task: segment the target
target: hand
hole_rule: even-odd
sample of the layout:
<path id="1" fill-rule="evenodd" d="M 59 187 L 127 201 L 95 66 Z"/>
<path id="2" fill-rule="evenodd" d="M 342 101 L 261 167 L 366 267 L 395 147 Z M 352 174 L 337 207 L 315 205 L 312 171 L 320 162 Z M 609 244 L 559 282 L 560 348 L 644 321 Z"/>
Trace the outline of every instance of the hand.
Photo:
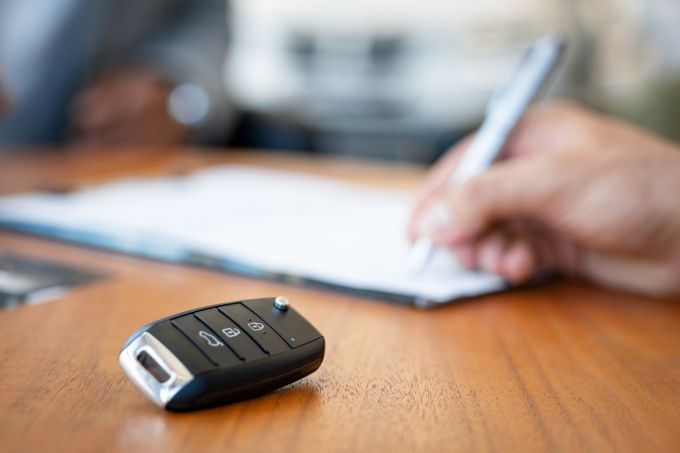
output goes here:
<path id="1" fill-rule="evenodd" d="M 188 137 L 187 129 L 173 120 L 167 111 L 167 100 L 172 86 L 159 76 L 148 70 L 135 68 L 103 73 L 77 97 L 74 103 L 72 120 L 73 132 L 73 141 L 75 145 L 89 147 L 114 144 L 137 144 L 170 145 L 184 142 Z"/>
<path id="2" fill-rule="evenodd" d="M 451 248 L 463 265 L 496 273 L 514 283 L 520 283 L 542 270 L 561 272 L 620 289 L 663 295 L 680 295 L 680 148 L 626 124 L 591 112 L 572 104 L 554 104 L 528 113 L 516 130 L 504 153 L 504 159 L 456 189 L 447 188 L 446 180 L 467 146 L 469 139 L 456 146 L 435 166 L 422 188 L 410 223 L 410 237 L 426 233 L 435 243 Z M 426 212 L 434 202 L 446 204 L 454 223 L 447 226 L 426 225 Z"/>

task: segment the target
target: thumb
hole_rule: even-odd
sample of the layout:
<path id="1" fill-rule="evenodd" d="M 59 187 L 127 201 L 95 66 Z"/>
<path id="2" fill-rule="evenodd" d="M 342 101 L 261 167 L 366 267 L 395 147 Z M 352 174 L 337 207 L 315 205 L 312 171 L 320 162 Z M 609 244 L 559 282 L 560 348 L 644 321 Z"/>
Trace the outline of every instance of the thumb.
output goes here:
<path id="1" fill-rule="evenodd" d="M 450 193 L 448 203 L 452 215 L 453 223 L 450 239 L 452 243 L 467 241 L 477 238 L 497 222 L 519 217 L 529 217 L 539 220 L 546 220 L 550 200 L 558 190 L 556 172 L 552 169 L 551 161 L 543 156 L 538 157 L 524 158 L 500 162 L 483 173 L 472 178 Z"/>

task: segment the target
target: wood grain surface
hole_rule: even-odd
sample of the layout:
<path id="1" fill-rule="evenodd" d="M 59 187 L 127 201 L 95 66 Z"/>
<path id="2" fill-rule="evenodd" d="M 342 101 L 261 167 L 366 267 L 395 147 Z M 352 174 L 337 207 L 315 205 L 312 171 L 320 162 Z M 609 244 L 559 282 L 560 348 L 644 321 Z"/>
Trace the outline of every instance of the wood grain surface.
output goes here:
<path id="1" fill-rule="evenodd" d="M 0 312 L 0 451 L 163 451 L 220 452 L 373 451 L 680 451 L 680 303 L 607 292 L 578 283 L 563 282 L 475 299 L 427 311 L 334 293 L 143 260 L 2 231 L 0 250 L 105 271 L 107 279 L 77 289 L 53 302 Z M 128 336 L 141 325 L 173 313 L 215 302 L 284 294 L 327 337 L 327 356 L 319 371 L 299 382 L 258 399 L 188 414 L 167 413 L 150 404 L 127 380 L 117 362 L 118 351 Z M 269 154 L 180 150 L 168 152 L 141 150 L 99 150 L 95 153 L 24 153 L 24 157 L 0 157 L 0 191 L 5 193 L 34 188 L 62 188 L 81 186 L 121 176 L 178 173 L 209 163 L 234 162 L 288 169 L 370 184 L 411 190 L 423 173 L 423 169 Z"/>

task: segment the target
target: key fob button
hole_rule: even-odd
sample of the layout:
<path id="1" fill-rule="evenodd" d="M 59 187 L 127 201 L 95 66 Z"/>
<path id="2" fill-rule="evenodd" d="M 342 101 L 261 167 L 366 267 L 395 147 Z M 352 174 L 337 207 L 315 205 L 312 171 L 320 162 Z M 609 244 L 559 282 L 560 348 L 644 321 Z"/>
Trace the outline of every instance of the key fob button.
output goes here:
<path id="1" fill-rule="evenodd" d="M 217 309 L 213 308 L 208 310 L 200 311 L 196 313 L 196 317 L 218 334 L 220 339 L 232 349 L 241 360 L 248 361 L 256 360 L 267 356 L 259 346 L 237 325 Z"/>
<path id="2" fill-rule="evenodd" d="M 268 324 L 287 342 L 290 347 L 295 348 L 321 337 L 321 334 L 311 324 L 295 311 L 291 310 L 281 310 L 275 304 L 272 304 L 271 299 L 257 299 L 242 302 L 245 306 L 256 314 Z"/>
<path id="3" fill-rule="evenodd" d="M 223 366 L 241 363 L 240 361 L 230 348 L 226 346 L 220 337 L 208 327 L 191 314 L 178 318 L 172 320 L 172 324 L 178 328 L 183 333 L 216 365 Z"/>
<path id="4" fill-rule="evenodd" d="M 183 363 L 192 373 L 197 374 L 213 369 L 215 366 L 204 354 L 197 353 L 196 346 L 181 332 L 169 321 L 164 321 L 149 328 L 148 332 L 172 351 L 179 361 Z"/>
<path id="5" fill-rule="evenodd" d="M 232 320 L 243 330 L 266 352 L 271 355 L 286 351 L 290 349 L 277 333 L 259 317 L 249 310 L 242 304 L 232 304 L 219 307 L 220 311 Z"/>

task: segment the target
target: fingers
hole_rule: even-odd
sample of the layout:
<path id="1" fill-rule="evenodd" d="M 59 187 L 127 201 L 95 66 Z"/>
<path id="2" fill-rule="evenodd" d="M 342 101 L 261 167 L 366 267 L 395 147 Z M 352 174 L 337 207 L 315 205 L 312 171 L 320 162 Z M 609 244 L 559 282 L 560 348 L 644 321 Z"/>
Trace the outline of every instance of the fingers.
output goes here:
<path id="1" fill-rule="evenodd" d="M 515 241 L 507 248 L 498 265 L 498 274 L 513 284 L 519 284 L 527 281 L 539 272 L 539 264 L 538 257 L 531 245 L 529 241 Z"/>
<path id="2" fill-rule="evenodd" d="M 585 126 L 591 119 L 580 107 L 566 103 L 558 103 L 530 111 L 521 122 L 504 151 L 505 156 L 532 156 L 506 160 L 495 164 L 485 172 L 467 181 L 462 187 L 451 189 L 446 182 L 468 146 L 470 139 L 456 147 L 436 166 L 422 186 L 409 227 L 410 238 L 426 233 L 436 244 L 449 246 L 464 266 L 496 273 L 511 282 L 518 283 L 527 280 L 539 270 L 555 267 L 563 254 L 540 233 L 535 236 L 498 226 L 520 218 L 530 218 L 549 227 L 559 215 L 563 187 L 568 185 L 573 175 L 563 159 L 554 155 L 577 145 L 572 138 L 590 134 Z M 433 207 L 446 205 L 450 222 L 428 226 L 428 216 Z"/>
<path id="3" fill-rule="evenodd" d="M 501 232 L 496 232 L 488 235 L 480 240 L 477 247 L 477 263 L 479 268 L 494 273 L 500 273 L 501 263 L 502 259 L 507 251 L 509 243 L 509 238 Z"/>
<path id="4" fill-rule="evenodd" d="M 435 243 L 451 248 L 464 266 L 498 274 L 510 282 L 521 283 L 540 270 L 554 270 L 567 274 L 587 278 L 604 285 L 636 291 L 675 294 L 680 291 L 677 276 L 678 262 L 676 217 L 677 153 L 667 151 L 674 148 L 629 127 L 570 105 L 558 105 L 531 112 L 522 122 L 506 149 L 508 155 L 517 157 L 500 162 L 455 189 L 445 184 L 464 147 L 457 147 L 431 174 L 418 201 L 411 231 L 421 228 L 430 206 L 445 205 L 451 223 L 426 230 Z M 510 227 L 518 219 L 530 219 L 541 226 L 540 230 L 519 232 Z"/>
<path id="5" fill-rule="evenodd" d="M 458 241 L 469 241 L 481 235 L 499 221 L 527 217 L 547 222 L 560 190 L 561 180 L 554 167 L 556 163 L 551 159 L 542 156 L 529 159 L 519 159 L 499 163 L 482 174 L 471 179 L 458 189 L 449 194 L 448 203 L 454 223 L 452 227 L 456 231 L 450 235 Z"/>
<path id="6" fill-rule="evenodd" d="M 593 121 L 592 115 L 577 105 L 566 101 L 559 101 L 531 109 L 524 117 L 513 133 L 503 152 L 503 158 L 521 156 L 543 156 L 578 147 L 593 134 L 587 132 L 593 129 L 590 125 Z M 430 206 L 435 203 L 436 199 L 444 197 L 450 189 L 447 182 L 468 146 L 474 136 L 470 135 L 449 151 L 435 166 L 419 189 L 409 226 L 409 235 L 412 240 L 423 232 L 424 218 Z M 474 178 L 478 181 L 468 183 L 460 194 L 450 201 L 454 207 L 454 215 L 461 211 L 465 215 L 470 205 L 476 206 L 479 196 L 491 201 L 501 189 L 491 191 L 495 183 L 504 182 L 501 178 L 491 173 L 498 164 L 484 174 L 484 179 Z M 511 175 L 501 190 L 513 189 L 510 185 L 514 184 L 519 177 L 527 177 L 527 181 L 521 181 L 510 195 L 518 196 L 528 183 L 536 179 L 538 183 L 544 182 L 547 175 L 533 172 L 540 169 L 527 166 L 521 174 Z M 488 205 L 483 209 L 473 211 L 469 222 L 480 221 L 483 225 L 485 219 L 478 217 L 482 214 L 491 214 L 496 207 Z M 471 234 L 478 232 L 480 225 L 470 224 Z M 509 202 L 515 201 L 509 195 L 505 200 Z M 531 195 L 522 198 L 531 202 Z M 476 201 L 469 203 L 465 203 L 465 198 Z M 454 205 L 460 205 L 457 210 Z"/>
<path id="7" fill-rule="evenodd" d="M 540 272 L 551 272 L 573 266 L 574 256 L 574 247 L 553 231 L 535 222 L 524 220 L 515 220 L 498 225 L 481 236 L 471 241 L 448 244 L 449 248 L 456 256 L 461 265 L 468 269 L 475 270 L 481 270 L 499 275 L 509 282 L 516 284 L 526 282 Z"/>
<path id="8" fill-rule="evenodd" d="M 427 221 L 425 217 L 430 207 L 444 196 L 447 186 L 448 178 L 457 165 L 463 152 L 469 145 L 471 137 L 467 137 L 460 142 L 444 155 L 435 165 L 425 179 L 418 190 L 409 223 L 408 232 L 410 239 L 413 240 L 424 233 L 424 229 Z"/>
<path id="9" fill-rule="evenodd" d="M 464 244 L 453 246 L 453 251 L 461 264 L 468 269 L 481 270 L 499 275 L 506 280 L 514 284 L 526 282 L 542 268 L 541 258 L 537 253 L 532 240 L 527 236 L 519 236 L 504 229 L 498 229 L 486 235 L 473 244 Z"/>

